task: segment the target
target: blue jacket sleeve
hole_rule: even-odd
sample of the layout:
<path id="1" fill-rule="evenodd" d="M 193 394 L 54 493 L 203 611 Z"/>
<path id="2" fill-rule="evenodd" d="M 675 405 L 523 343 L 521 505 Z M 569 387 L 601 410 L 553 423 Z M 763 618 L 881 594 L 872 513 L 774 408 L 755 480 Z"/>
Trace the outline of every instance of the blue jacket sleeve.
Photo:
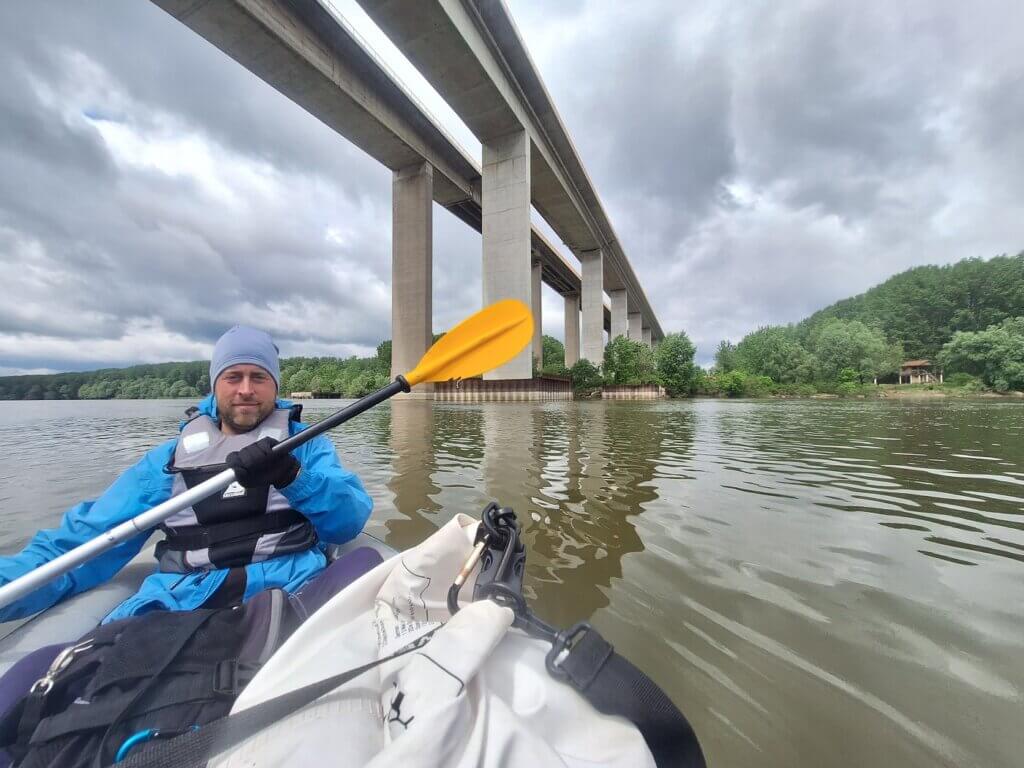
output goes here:
<path id="1" fill-rule="evenodd" d="M 139 462 L 127 470 L 96 500 L 83 502 L 73 507 L 65 513 L 58 528 L 39 531 L 19 554 L 0 558 L 0 582 L 5 584 L 170 497 L 172 477 L 163 471 L 170 458 L 176 442 L 171 440 L 148 452 Z M 151 532 L 146 532 L 110 550 L 58 578 L 24 598 L 0 610 L 0 622 L 25 617 L 45 609 L 71 596 L 87 590 L 111 578 L 140 551 Z"/>
<path id="2" fill-rule="evenodd" d="M 318 436 L 295 450 L 295 455 L 302 467 L 296 479 L 281 491 L 294 508 L 312 522 L 321 540 L 329 543 L 341 544 L 353 538 L 362 530 L 372 511 L 372 501 L 356 475 L 344 469 L 340 463 L 333 444 L 326 436 Z"/>

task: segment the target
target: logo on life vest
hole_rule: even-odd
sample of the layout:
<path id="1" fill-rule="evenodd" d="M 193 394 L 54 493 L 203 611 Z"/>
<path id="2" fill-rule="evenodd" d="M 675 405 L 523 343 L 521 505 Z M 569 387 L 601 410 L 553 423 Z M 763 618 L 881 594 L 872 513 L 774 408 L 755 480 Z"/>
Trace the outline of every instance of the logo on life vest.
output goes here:
<path id="1" fill-rule="evenodd" d="M 231 483 L 225 490 L 222 495 L 222 499 L 233 498 L 246 495 L 246 489 L 243 487 L 236 481 Z"/>
<path id="2" fill-rule="evenodd" d="M 182 440 L 182 444 L 186 452 L 190 454 L 209 447 L 210 442 L 210 437 L 208 433 L 203 432 L 196 433 L 185 435 Z"/>

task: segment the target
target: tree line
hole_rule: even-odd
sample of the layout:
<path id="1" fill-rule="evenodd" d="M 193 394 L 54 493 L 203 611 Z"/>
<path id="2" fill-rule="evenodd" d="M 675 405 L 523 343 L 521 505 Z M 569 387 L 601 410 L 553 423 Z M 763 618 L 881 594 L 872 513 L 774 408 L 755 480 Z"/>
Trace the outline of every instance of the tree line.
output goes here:
<path id="1" fill-rule="evenodd" d="M 723 340 L 716 351 L 714 367 L 708 372 L 693 364 L 694 348 L 684 331 L 668 335 L 654 348 L 620 336 L 610 341 L 599 366 L 584 359 L 566 370 L 562 343 L 544 335 L 542 362 L 534 373 L 569 376 L 578 393 L 594 392 L 602 386 L 660 384 L 673 396 L 700 394 L 734 396 L 772 394 L 852 393 L 872 382 L 896 382 L 900 363 L 907 358 L 924 358 L 944 367 L 945 372 L 996 390 L 1024 389 L 1024 255 L 967 260 L 946 266 L 922 266 L 900 273 L 864 293 L 826 307 L 797 324 L 761 327 L 735 344 Z M 60 374 L 0 377 L 0 399 L 88 399 L 195 398 L 209 393 L 208 362 L 196 361 Z M 281 360 L 281 393 L 310 392 L 360 397 L 386 384 L 390 378 L 391 340 L 380 343 L 374 356 L 364 358 L 298 357 Z"/>
<path id="2" fill-rule="evenodd" d="M 194 361 L 132 366 L 127 368 L 53 374 L 0 377 L 0 399 L 11 400 L 61 399 L 65 400 L 86 399 L 114 399 L 179 398 L 198 397 L 209 392 L 209 362 Z"/>
<path id="3" fill-rule="evenodd" d="M 753 395 L 774 393 L 807 394 L 815 392 L 851 393 L 872 382 L 897 382 L 901 362 L 908 359 L 926 359 L 963 383 L 976 379 L 981 385 L 998 390 L 1024 389 L 1024 253 L 987 260 L 967 259 L 948 266 L 926 266 L 910 269 L 861 294 L 824 308 L 799 323 L 783 326 L 765 326 L 747 335 L 737 344 L 722 340 L 715 354 L 715 366 L 696 381 L 695 387 L 714 394 Z"/>
<path id="4" fill-rule="evenodd" d="M 0 400 L 150 399 L 157 398 L 198 398 L 210 393 L 209 361 L 193 361 L 135 366 L 119 369 L 107 369 L 85 372 L 0 377 Z M 386 384 L 390 375 L 391 341 L 386 341 L 379 345 L 375 356 L 366 358 L 298 357 L 282 359 L 280 392 L 285 396 L 301 391 L 338 394 L 349 397 L 360 397 Z"/>
<path id="5" fill-rule="evenodd" d="M 700 369 L 694 364 L 695 347 L 684 332 L 667 334 L 654 349 L 641 342 L 620 335 L 606 345 L 602 364 L 597 366 L 587 359 L 581 359 L 568 370 L 565 366 L 564 345 L 556 339 L 544 334 L 542 365 L 535 373 L 570 377 L 575 391 L 582 395 L 592 394 L 606 386 L 631 386 L 657 384 L 665 387 L 668 394 L 674 397 L 692 395 Z"/>
<path id="6" fill-rule="evenodd" d="M 281 382 L 280 389 L 282 393 L 307 392 L 340 395 L 346 397 L 361 397 L 386 385 L 390 380 L 391 354 L 391 341 L 387 340 L 378 345 L 375 356 L 364 358 L 352 357 L 345 359 L 326 357 L 298 357 L 281 360 Z"/>

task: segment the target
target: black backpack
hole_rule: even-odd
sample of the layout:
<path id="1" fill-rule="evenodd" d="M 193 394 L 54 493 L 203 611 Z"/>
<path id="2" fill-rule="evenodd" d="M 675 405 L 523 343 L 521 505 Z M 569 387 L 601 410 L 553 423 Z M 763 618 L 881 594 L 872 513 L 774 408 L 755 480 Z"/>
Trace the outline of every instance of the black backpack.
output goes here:
<path id="1" fill-rule="evenodd" d="M 158 611 L 102 625 L 58 655 L 46 676 L 0 720 L 0 746 L 5 747 L 16 766 L 75 768 L 109 765 L 128 753 L 137 743 L 180 735 L 225 716 L 246 684 L 299 623 L 286 593 L 275 588 L 259 594 L 243 606 L 185 612 Z"/>

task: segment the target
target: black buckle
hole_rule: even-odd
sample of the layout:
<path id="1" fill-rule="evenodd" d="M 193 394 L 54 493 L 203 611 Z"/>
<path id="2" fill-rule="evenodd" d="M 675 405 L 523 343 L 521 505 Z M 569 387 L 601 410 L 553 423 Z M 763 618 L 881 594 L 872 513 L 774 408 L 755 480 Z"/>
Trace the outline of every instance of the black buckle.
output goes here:
<path id="1" fill-rule="evenodd" d="M 258 672 L 260 665 L 252 662 L 242 662 L 236 659 L 229 659 L 218 662 L 214 670 L 213 692 L 220 696 L 237 697 Z"/>
<path id="2" fill-rule="evenodd" d="M 479 564 L 472 600 L 489 599 L 503 606 L 509 607 L 518 615 L 527 608 L 522 592 L 522 588 L 526 557 L 525 547 L 519 537 L 520 528 L 514 510 L 502 507 L 492 501 L 482 511 L 474 548 L 459 574 L 455 579 L 448 593 L 448 608 L 451 615 L 458 613 L 458 597 L 462 586 L 474 569 Z"/>
<path id="3" fill-rule="evenodd" d="M 462 583 L 479 561 L 480 565 L 472 600 L 488 599 L 513 611 L 514 615 L 513 626 L 522 630 L 531 636 L 551 643 L 552 647 L 546 658 L 546 665 L 549 672 L 555 679 L 564 680 L 569 676 L 561 667 L 559 657 L 565 650 L 570 650 L 592 626 L 586 622 L 579 622 L 568 630 L 562 631 L 544 621 L 531 610 L 522 592 L 526 561 L 526 549 L 520 538 L 520 527 L 514 511 L 492 502 L 487 505 L 482 512 L 474 551 L 453 584 L 448 595 L 448 608 L 453 616 L 458 610 L 458 596 Z"/>
<path id="4" fill-rule="evenodd" d="M 520 538 L 520 527 L 514 511 L 510 508 L 502 508 L 492 501 L 481 513 L 481 522 L 478 535 L 485 544 L 472 600 L 489 599 L 511 608 L 517 613 L 527 608 L 522 592 L 526 561 L 526 549 Z"/>
<path id="5" fill-rule="evenodd" d="M 567 679 L 568 675 L 562 667 L 560 657 L 565 650 L 570 652 L 582 636 L 593 629 L 589 622 L 584 621 L 576 624 L 567 630 L 559 631 L 552 642 L 552 646 L 546 656 L 545 665 L 550 675 L 557 680 L 563 681 Z"/>

